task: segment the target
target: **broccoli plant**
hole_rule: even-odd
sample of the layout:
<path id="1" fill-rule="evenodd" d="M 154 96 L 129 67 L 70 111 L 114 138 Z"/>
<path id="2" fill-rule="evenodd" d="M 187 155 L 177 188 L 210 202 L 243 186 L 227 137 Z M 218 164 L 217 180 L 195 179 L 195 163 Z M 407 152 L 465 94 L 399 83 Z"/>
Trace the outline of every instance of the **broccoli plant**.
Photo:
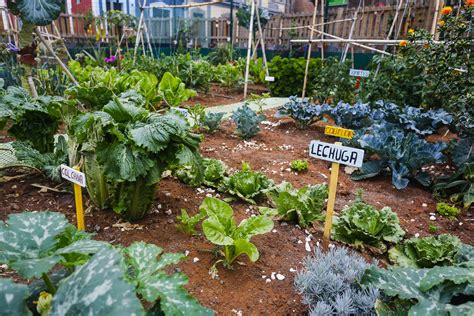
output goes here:
<path id="1" fill-rule="evenodd" d="M 70 133 L 81 146 L 81 150 L 84 155 L 86 168 L 86 177 L 95 177 L 89 181 L 88 190 L 92 198 L 105 196 L 114 210 L 125 217 L 133 220 L 143 217 L 152 205 L 156 188 L 156 184 L 160 181 L 162 172 L 172 166 L 183 165 L 190 165 L 198 178 L 202 176 L 201 158 L 197 150 L 201 137 L 190 132 L 188 124 L 182 116 L 174 113 L 163 114 L 151 113 L 143 108 L 144 100 L 132 90 L 120 95 L 103 107 L 103 111 L 85 113 L 77 117 L 72 125 Z M 100 201 L 91 200 L 100 207 L 104 201 L 101 197 Z"/>
<path id="2" fill-rule="evenodd" d="M 366 247 L 374 253 L 384 253 L 387 248 L 387 243 L 396 243 L 401 241 L 406 232 L 400 226 L 398 216 L 390 208 L 386 207 L 379 210 L 363 201 L 360 192 L 359 195 L 351 206 L 343 210 L 340 216 L 334 218 L 334 222 L 332 232 L 332 237 L 336 240 L 362 248 Z"/>
<path id="3" fill-rule="evenodd" d="M 222 119 L 225 113 L 224 112 L 214 113 L 210 112 L 205 114 L 204 118 L 203 123 L 204 128 L 210 133 L 213 133 L 218 129 Z"/>
<path id="4" fill-rule="evenodd" d="M 363 257 L 344 248 L 330 248 L 327 253 L 323 253 L 319 248 L 316 248 L 314 256 L 307 257 L 304 262 L 304 268 L 297 273 L 294 284 L 297 290 L 303 297 L 303 303 L 309 306 L 309 315 L 313 316 L 322 315 L 375 315 L 374 305 L 379 295 L 379 293 L 376 287 L 370 287 L 365 289 L 360 286 L 360 281 L 366 269 L 373 266 L 367 263 Z"/>
<path id="5" fill-rule="evenodd" d="M 290 167 L 292 170 L 300 172 L 307 171 L 307 170 L 309 166 L 308 160 L 301 160 L 297 159 L 299 160 L 294 160 L 290 162 Z"/>
<path id="6" fill-rule="evenodd" d="M 156 313 L 167 315 L 213 315 L 212 311 L 200 305 L 196 299 L 189 295 L 183 287 L 188 281 L 187 277 L 181 273 L 167 274 L 165 268 L 182 260 L 185 256 L 181 254 L 162 253 L 162 249 L 154 245 L 137 242 L 126 248 L 112 246 L 106 243 L 90 239 L 90 234 L 77 231 L 74 226 L 70 225 L 62 213 L 44 212 L 28 212 L 10 215 L 6 222 L 0 222 L 0 247 L 4 250 L 0 254 L 0 263 L 5 263 L 22 277 L 28 279 L 41 277 L 44 281 L 43 292 L 31 299 L 38 301 L 37 313 L 52 315 L 145 315 L 146 312 L 141 300 Z M 26 303 L 30 296 L 39 294 L 33 284 L 29 286 L 15 283 L 8 279 L 0 279 L 0 303 L 3 312 L 11 312 L 15 315 L 27 315 L 32 314 Z M 67 267 L 67 272 L 55 281 L 48 274 L 57 264 Z"/>
<path id="7" fill-rule="evenodd" d="M 233 174 L 229 177 L 224 179 L 224 183 L 223 186 L 230 194 L 238 196 L 239 198 L 252 204 L 256 204 L 255 199 L 259 197 L 266 189 L 270 188 L 273 184 L 272 180 L 268 179 L 263 173 L 257 172 L 252 171 L 250 165 L 244 162 L 242 164 L 242 170 L 237 172 Z"/>
<path id="8" fill-rule="evenodd" d="M 443 234 L 436 236 L 432 236 L 421 238 L 413 238 L 409 239 L 389 250 L 389 259 L 398 266 L 405 267 L 430 268 L 436 265 L 451 265 L 455 262 L 455 258 L 461 248 L 462 244 L 458 237 L 448 234 Z"/>
<path id="9" fill-rule="evenodd" d="M 232 114 L 232 118 L 237 127 L 236 129 L 237 135 L 244 139 L 248 139 L 256 135 L 260 130 L 259 125 L 266 117 L 262 114 L 258 114 L 254 111 L 246 104 L 239 108 Z"/>
<path id="10" fill-rule="evenodd" d="M 223 247 L 224 260 L 223 258 L 224 265 L 230 267 L 235 260 L 242 254 L 246 254 L 253 263 L 259 259 L 259 253 L 257 247 L 249 241 L 253 236 L 270 232 L 273 228 L 273 220 L 265 215 L 255 216 L 242 220 L 238 226 L 233 216 L 233 211 L 230 205 L 225 202 L 215 198 L 206 197 L 200 207 L 200 210 L 208 216 L 202 223 L 204 233 L 207 239 L 214 244 Z"/>
<path id="11" fill-rule="evenodd" d="M 311 185 L 305 186 L 297 190 L 293 188 L 291 184 L 286 182 L 281 183 L 281 184 L 266 190 L 268 196 L 271 204 L 275 207 L 274 209 L 262 207 L 258 208 L 262 213 L 275 216 L 281 220 L 297 222 L 300 226 L 304 228 L 311 224 L 314 220 L 320 220 L 324 219 L 323 210 L 328 193 L 327 185 Z"/>

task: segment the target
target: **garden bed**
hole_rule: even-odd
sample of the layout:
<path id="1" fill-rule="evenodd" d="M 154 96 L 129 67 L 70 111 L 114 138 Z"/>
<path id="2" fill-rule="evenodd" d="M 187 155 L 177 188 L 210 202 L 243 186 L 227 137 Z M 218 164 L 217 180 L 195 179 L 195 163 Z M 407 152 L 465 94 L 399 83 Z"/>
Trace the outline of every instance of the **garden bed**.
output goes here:
<path id="1" fill-rule="evenodd" d="M 310 233 L 313 237 L 309 243 L 312 248 L 322 236 L 322 225 L 316 223 L 314 227 L 305 231 L 290 223 L 276 223 L 273 232 L 253 238 L 260 252 L 260 259 L 254 264 L 242 256 L 231 271 L 219 266 L 219 278 L 213 279 L 208 273 L 209 269 L 217 259 L 212 255 L 212 245 L 202 236 L 190 237 L 176 230 L 175 225 L 180 209 L 185 208 L 194 215 L 203 199 L 209 194 L 216 196 L 215 192 L 205 188 L 195 188 L 182 184 L 177 180 L 169 177 L 162 180 L 151 212 L 135 226 L 124 224 L 120 217 L 111 211 L 97 211 L 92 209 L 85 195 L 87 231 L 96 232 L 96 238 L 118 244 L 128 245 L 141 240 L 161 246 L 167 252 L 188 252 L 189 259 L 178 266 L 191 279 L 187 288 L 202 304 L 213 309 L 220 315 L 245 314 L 261 314 L 268 315 L 301 314 L 307 309 L 293 289 L 294 269 L 301 269 L 303 259 L 310 253 L 305 248 Z M 309 170 L 305 173 L 297 174 L 289 169 L 290 161 L 296 159 L 309 159 L 307 151 L 309 142 L 315 138 L 332 143 L 335 139 L 324 134 L 324 125 L 320 122 L 304 130 L 298 130 L 292 120 L 278 120 L 273 118 L 273 110 L 267 113 L 269 122 L 263 122 L 261 132 L 246 143 L 233 135 L 234 127 L 230 121 L 225 121 L 214 135 L 207 135 L 200 148 L 203 156 L 221 159 L 231 168 L 239 169 L 242 161 L 248 161 L 254 170 L 260 170 L 277 183 L 287 181 L 298 187 L 308 184 L 328 182 L 330 163 L 310 158 Z M 464 211 L 455 221 L 436 215 L 436 221 L 430 220 L 431 213 L 435 213 L 436 201 L 430 192 L 413 182 L 404 190 L 395 190 L 389 177 L 380 177 L 366 181 L 354 182 L 341 167 L 336 203 L 336 213 L 354 200 L 356 189 L 364 189 L 364 198 L 368 203 L 378 207 L 388 206 L 399 215 L 402 228 L 408 233 L 406 237 L 431 235 L 429 228 L 431 223 L 440 227 L 435 233 L 450 233 L 456 235 L 466 244 L 474 244 L 473 210 Z M 49 187 L 55 186 L 40 175 L 29 175 L 0 183 L 0 219 L 5 220 L 8 214 L 29 210 L 50 210 L 64 212 L 71 222 L 75 222 L 74 202 L 72 194 L 51 191 L 31 184 L 37 184 Z M 257 211 L 240 201 L 232 203 L 238 221 Z M 272 279 L 272 273 L 284 275 L 284 280 Z M 64 185 L 57 190 L 70 190 L 68 185 Z"/>

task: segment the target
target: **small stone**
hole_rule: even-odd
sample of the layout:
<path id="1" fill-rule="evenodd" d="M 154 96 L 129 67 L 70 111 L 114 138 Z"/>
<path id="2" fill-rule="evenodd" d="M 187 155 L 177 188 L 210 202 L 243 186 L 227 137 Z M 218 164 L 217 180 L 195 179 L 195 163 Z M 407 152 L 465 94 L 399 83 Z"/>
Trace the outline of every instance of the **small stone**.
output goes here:
<path id="1" fill-rule="evenodd" d="M 200 259 L 196 257 L 194 258 L 193 259 L 193 263 L 196 263 L 200 261 Z"/>
<path id="2" fill-rule="evenodd" d="M 267 278 L 265 282 L 268 283 L 272 282 L 271 281 L 271 279 Z"/>
<path id="3" fill-rule="evenodd" d="M 277 230 L 275 229 L 272 230 L 273 233 L 277 233 Z"/>
<path id="4" fill-rule="evenodd" d="M 305 244 L 305 249 L 307 252 L 311 252 L 311 248 L 309 243 L 307 240 Z"/>
<path id="5" fill-rule="evenodd" d="M 166 192 L 165 194 L 166 196 L 170 196 L 172 194 L 170 192 Z"/>
<path id="6" fill-rule="evenodd" d="M 436 219 L 436 217 L 432 215 L 432 217 L 431 215 L 429 219 L 432 221 L 435 221 Z"/>
<path id="7" fill-rule="evenodd" d="M 422 207 L 426 207 L 425 208 L 428 206 L 425 202 L 424 204 L 423 202 Z"/>
<path id="8" fill-rule="evenodd" d="M 191 252 L 187 250 L 184 252 L 185 256 L 188 256 L 190 253 Z"/>
<path id="9" fill-rule="evenodd" d="M 270 278 L 272 279 L 270 280 L 275 280 L 275 276 L 276 272 L 272 272 Z"/>
<path id="10" fill-rule="evenodd" d="M 172 211 L 173 210 L 169 209 L 165 212 L 167 215 L 172 215 Z"/>
<path id="11" fill-rule="evenodd" d="M 411 222 L 415 222 L 415 219 L 410 219 Z"/>
<path id="12" fill-rule="evenodd" d="M 414 237 L 415 235 L 415 238 L 417 238 L 421 235 L 419 233 L 415 233 Z"/>
<path id="13" fill-rule="evenodd" d="M 461 222 L 459 222 L 459 226 L 462 226 L 464 224 Z"/>
<path id="14" fill-rule="evenodd" d="M 292 268 L 290 268 L 289 271 L 293 273 L 296 272 L 297 272 L 297 270 Z"/>
<path id="15" fill-rule="evenodd" d="M 173 219 L 169 219 L 167 220 L 168 224 L 173 224 L 174 222 L 174 220 Z"/>
<path id="16" fill-rule="evenodd" d="M 285 276 L 279 273 L 277 275 L 276 273 L 276 278 L 281 281 L 285 279 Z"/>

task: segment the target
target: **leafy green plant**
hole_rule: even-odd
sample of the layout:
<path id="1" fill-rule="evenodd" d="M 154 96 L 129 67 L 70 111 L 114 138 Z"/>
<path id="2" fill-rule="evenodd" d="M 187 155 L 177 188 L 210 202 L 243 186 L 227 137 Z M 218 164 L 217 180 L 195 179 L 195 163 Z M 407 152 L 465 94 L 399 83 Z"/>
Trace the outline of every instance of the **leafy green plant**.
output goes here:
<path id="1" fill-rule="evenodd" d="M 435 267 L 428 269 L 407 268 L 395 267 L 387 270 L 375 267 L 367 269 L 361 281 L 362 285 L 378 288 L 386 297 L 377 302 L 375 306 L 377 313 L 381 315 L 403 314 L 414 315 L 423 315 L 428 312 L 437 315 L 468 315 L 474 307 L 472 299 L 472 287 L 474 283 L 472 247 L 469 261 L 458 262 L 456 266 Z"/>
<path id="2" fill-rule="evenodd" d="M 262 173 L 252 171 L 250 165 L 244 162 L 242 164 L 242 170 L 237 172 L 233 174 L 229 177 L 224 180 L 224 186 L 229 193 L 237 196 L 243 200 L 248 202 L 252 204 L 256 204 L 255 199 L 259 197 L 264 191 L 272 186 L 273 182 L 269 179 Z"/>
<path id="3" fill-rule="evenodd" d="M 439 202 L 441 203 L 437 203 L 436 209 L 439 214 L 447 217 L 451 219 L 453 219 L 460 215 L 461 211 L 456 207 L 443 202 Z"/>
<path id="4" fill-rule="evenodd" d="M 238 58 L 238 51 L 233 49 L 232 45 L 226 44 L 227 45 L 222 45 L 217 47 L 213 51 L 208 54 L 208 59 L 211 64 L 214 65 L 226 64 Z"/>
<path id="5" fill-rule="evenodd" d="M 303 229 L 315 221 L 324 219 L 323 210 L 327 198 L 328 190 L 327 185 L 308 185 L 298 189 L 294 189 L 290 183 L 286 182 L 280 184 L 267 190 L 266 191 L 271 204 L 275 207 L 274 209 L 262 207 L 260 209 L 261 212 L 267 215 L 274 215 L 280 220 L 297 222 Z"/>
<path id="6" fill-rule="evenodd" d="M 277 112 L 275 113 L 275 117 L 279 118 L 286 117 L 291 117 L 296 123 L 298 127 L 302 129 L 307 127 L 318 120 L 322 118 L 322 115 L 330 109 L 328 105 L 318 105 L 312 104 L 306 99 L 302 99 L 295 96 L 290 96 L 289 101 L 282 106 L 278 108 Z"/>
<path id="7" fill-rule="evenodd" d="M 171 112 L 164 115 L 149 112 L 143 108 L 144 100 L 133 90 L 122 94 L 103 107 L 103 111 L 80 114 L 73 123 L 69 133 L 81 146 L 81 150 L 84 155 L 89 170 L 96 178 L 87 186 L 92 198 L 109 194 L 107 198 L 114 211 L 130 219 L 137 219 L 143 217 L 151 206 L 153 202 L 155 192 L 162 173 L 165 169 L 178 165 L 188 165 L 192 167 L 198 177 L 202 176 L 201 158 L 197 151 L 201 136 L 190 132 L 188 124 L 182 116 Z M 92 199 L 95 204 L 103 205 L 103 199 L 96 201 Z"/>
<path id="8" fill-rule="evenodd" d="M 227 167 L 223 161 L 217 159 L 203 158 L 204 173 L 204 177 L 203 183 L 208 186 L 220 188 L 224 185 L 225 176 L 227 172 Z"/>
<path id="9" fill-rule="evenodd" d="M 15 140 L 28 142 L 32 147 L 42 153 L 52 152 L 54 148 L 54 135 L 57 131 L 62 117 L 61 111 L 66 102 L 62 97 L 41 96 L 33 99 L 26 90 L 20 87 L 16 87 L 10 86 L 0 97 L 0 128 L 4 128 L 9 125 L 8 133 L 17 139 Z"/>
<path id="10" fill-rule="evenodd" d="M 259 253 L 257 247 L 249 241 L 253 236 L 270 232 L 273 228 L 273 221 L 268 217 L 262 215 L 258 216 L 254 216 L 243 220 L 237 225 L 233 216 L 233 211 L 230 205 L 216 198 L 206 197 L 200 207 L 200 210 L 204 212 L 207 216 L 202 225 L 205 236 L 209 241 L 218 246 L 223 246 L 224 260 L 224 264 L 230 267 L 235 260 L 242 254 L 246 254 L 253 263 L 259 259 Z"/>
<path id="11" fill-rule="evenodd" d="M 332 103 L 341 101 L 351 103 L 355 102 L 356 92 L 355 86 L 356 82 L 356 77 L 350 76 L 349 72 L 351 68 L 351 61 L 347 59 L 344 63 L 335 58 L 328 58 L 321 61 L 321 67 L 315 78 L 311 86 L 312 90 L 310 94 L 312 98 L 319 101 L 319 103 Z"/>
<path id="12" fill-rule="evenodd" d="M 196 105 L 187 108 L 188 113 L 190 118 L 192 122 L 192 126 L 194 129 L 198 129 L 203 126 L 204 126 L 205 117 L 206 115 L 205 111 L 205 107 L 199 104 L 194 104 Z"/>
<path id="13" fill-rule="evenodd" d="M 213 77 L 213 81 L 219 83 L 223 86 L 230 89 L 237 88 L 243 84 L 244 80 L 241 70 L 239 66 L 232 64 L 229 63 L 225 64 L 221 64 L 215 67 Z"/>
<path id="14" fill-rule="evenodd" d="M 195 91 L 191 89 L 186 89 L 185 85 L 180 78 L 174 76 L 170 73 L 166 72 L 163 76 L 159 84 L 159 93 L 163 98 L 166 103 L 171 107 L 175 107 L 186 101 L 190 98 L 196 95 Z"/>
<path id="15" fill-rule="evenodd" d="M 433 234 L 437 232 L 439 229 L 439 227 L 438 226 L 433 224 L 429 224 L 428 228 L 429 232 Z"/>
<path id="16" fill-rule="evenodd" d="M 461 248 L 462 245 L 459 239 L 455 236 L 448 234 L 443 234 L 436 236 L 432 236 L 421 238 L 412 238 L 404 241 L 404 242 L 389 250 L 389 259 L 398 266 L 405 267 L 430 268 L 436 265 L 451 265 L 455 262 L 455 258 Z"/>
<path id="17" fill-rule="evenodd" d="M 358 193 L 358 196 L 351 206 L 343 210 L 340 216 L 334 218 L 334 222 L 332 232 L 333 239 L 349 244 L 353 245 L 358 248 L 367 248 L 375 253 L 384 253 L 387 249 L 387 243 L 396 243 L 402 240 L 405 233 L 400 226 L 398 216 L 389 207 L 385 207 L 379 210 L 363 201 L 361 193 Z"/>
<path id="18" fill-rule="evenodd" d="M 294 171 L 300 172 L 307 171 L 309 166 L 308 160 L 304 159 L 306 160 L 294 160 L 290 162 L 290 168 Z"/>
<path id="19" fill-rule="evenodd" d="M 42 292 L 38 300 L 38 310 L 52 315 L 73 314 L 125 314 L 145 315 L 144 308 L 137 295 L 158 311 L 167 315 L 184 315 L 189 313 L 197 315 L 212 315 L 212 311 L 203 307 L 182 288 L 189 281 L 184 274 L 178 273 L 170 275 L 163 270 L 171 264 L 176 264 L 184 258 L 183 254 L 162 254 L 162 249 L 154 245 L 137 242 L 126 248 L 114 248 L 107 243 L 89 239 L 91 235 L 77 230 L 74 226 L 70 225 L 63 214 L 45 211 L 43 212 L 26 212 L 19 214 L 11 214 L 6 222 L 0 222 L 0 245 L 4 251 L 0 255 L 0 263 L 6 263 L 22 277 L 28 279 L 41 277 L 45 283 L 41 286 L 49 292 Z M 0 279 L 2 312 L 12 311 L 27 315 L 32 314 L 25 302 L 27 298 L 37 292 L 33 285 L 29 286 L 14 283 L 9 279 Z M 67 268 L 67 272 L 55 281 L 47 274 L 58 264 Z"/>
<path id="20" fill-rule="evenodd" d="M 266 117 L 262 114 L 258 114 L 254 111 L 246 104 L 239 108 L 232 114 L 232 118 L 236 126 L 236 131 L 239 136 L 244 139 L 248 139 L 256 135 L 260 130 L 259 125 Z"/>
<path id="21" fill-rule="evenodd" d="M 224 112 L 220 112 L 216 113 L 208 112 L 209 113 L 205 113 L 204 119 L 202 125 L 203 123 L 204 128 L 206 128 L 209 133 L 213 133 L 218 129 L 222 119 L 225 113 Z"/>
<path id="22" fill-rule="evenodd" d="M 205 218 L 206 214 L 205 212 L 200 212 L 193 216 L 189 216 L 189 215 L 185 209 L 181 209 L 181 215 L 178 215 L 177 218 L 179 221 L 179 223 L 175 225 L 177 229 L 182 232 L 189 235 L 193 235 L 197 233 L 196 232 L 195 228 L 198 223 Z"/>

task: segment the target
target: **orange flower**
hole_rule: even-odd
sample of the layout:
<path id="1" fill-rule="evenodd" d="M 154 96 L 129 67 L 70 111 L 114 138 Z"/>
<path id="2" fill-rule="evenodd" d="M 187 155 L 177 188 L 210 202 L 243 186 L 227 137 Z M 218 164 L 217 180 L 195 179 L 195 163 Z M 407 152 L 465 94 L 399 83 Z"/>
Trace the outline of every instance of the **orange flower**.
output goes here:
<path id="1" fill-rule="evenodd" d="M 474 0 L 466 0 L 465 2 L 465 6 L 470 6 L 474 5 Z"/>
<path id="2" fill-rule="evenodd" d="M 448 15 L 452 13 L 453 9 L 451 6 L 445 6 L 447 7 L 443 7 L 441 10 L 441 14 L 444 15 Z"/>
<path id="3" fill-rule="evenodd" d="M 415 32 L 415 30 L 410 28 L 408 31 L 409 36 L 410 35 L 413 35 Z"/>
<path id="4" fill-rule="evenodd" d="M 399 46 L 403 47 L 407 46 L 408 42 L 407 40 L 402 40 L 401 42 L 400 40 Z"/>

